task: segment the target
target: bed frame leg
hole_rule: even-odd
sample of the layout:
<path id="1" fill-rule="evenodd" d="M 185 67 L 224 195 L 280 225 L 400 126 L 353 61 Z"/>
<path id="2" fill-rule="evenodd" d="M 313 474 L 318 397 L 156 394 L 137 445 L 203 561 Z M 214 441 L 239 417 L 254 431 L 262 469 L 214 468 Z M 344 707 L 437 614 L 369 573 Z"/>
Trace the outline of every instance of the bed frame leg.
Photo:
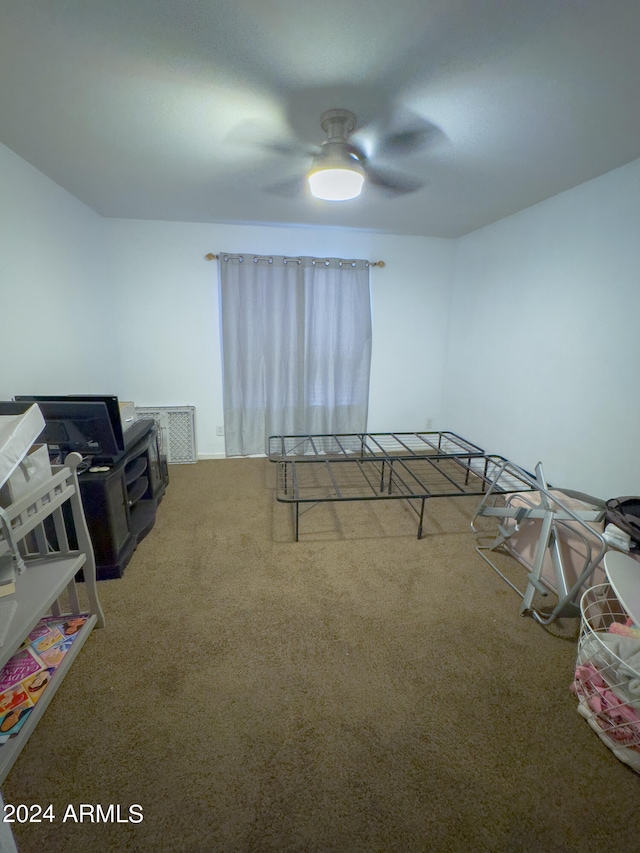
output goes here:
<path id="1" fill-rule="evenodd" d="M 417 536 L 418 540 L 422 538 L 423 526 L 423 522 L 425 503 L 425 498 L 422 498 L 421 503 L 421 509 L 419 519 L 419 523 Z"/>

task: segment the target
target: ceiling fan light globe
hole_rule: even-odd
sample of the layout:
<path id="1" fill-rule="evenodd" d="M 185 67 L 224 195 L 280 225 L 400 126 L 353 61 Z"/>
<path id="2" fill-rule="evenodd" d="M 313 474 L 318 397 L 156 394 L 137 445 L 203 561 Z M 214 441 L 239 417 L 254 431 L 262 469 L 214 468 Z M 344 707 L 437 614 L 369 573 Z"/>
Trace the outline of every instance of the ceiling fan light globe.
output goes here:
<path id="1" fill-rule="evenodd" d="M 365 177 L 361 171 L 343 167 L 331 167 L 316 170 L 311 172 L 308 177 L 309 184 L 312 195 L 319 199 L 330 201 L 341 201 L 353 199 L 360 195 Z"/>

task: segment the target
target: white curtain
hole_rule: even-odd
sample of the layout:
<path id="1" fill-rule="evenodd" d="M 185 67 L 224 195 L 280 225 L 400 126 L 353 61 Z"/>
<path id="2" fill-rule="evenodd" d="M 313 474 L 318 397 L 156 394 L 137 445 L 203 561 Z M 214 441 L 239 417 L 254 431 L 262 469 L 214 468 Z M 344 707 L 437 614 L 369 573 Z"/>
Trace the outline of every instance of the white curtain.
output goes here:
<path id="1" fill-rule="evenodd" d="M 265 454 L 269 435 L 366 432 L 371 352 L 371 312 L 368 262 L 363 260 L 321 259 L 305 257 L 234 255 L 221 253 L 220 258 L 221 302 L 226 452 L 228 456 Z"/>

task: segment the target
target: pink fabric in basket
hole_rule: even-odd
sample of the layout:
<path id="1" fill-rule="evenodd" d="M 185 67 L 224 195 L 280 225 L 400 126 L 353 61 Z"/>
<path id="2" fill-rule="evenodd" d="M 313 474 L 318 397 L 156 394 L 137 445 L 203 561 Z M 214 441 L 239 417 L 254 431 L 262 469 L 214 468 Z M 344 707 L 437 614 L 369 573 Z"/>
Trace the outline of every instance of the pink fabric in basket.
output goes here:
<path id="1" fill-rule="evenodd" d="M 617 694 L 607 684 L 594 666 L 588 664 L 576 666 L 574 682 L 571 687 L 572 691 L 585 701 L 590 709 L 596 717 L 598 723 L 610 738 L 620 744 L 640 751 L 640 715 L 630 706 L 621 700 Z"/>

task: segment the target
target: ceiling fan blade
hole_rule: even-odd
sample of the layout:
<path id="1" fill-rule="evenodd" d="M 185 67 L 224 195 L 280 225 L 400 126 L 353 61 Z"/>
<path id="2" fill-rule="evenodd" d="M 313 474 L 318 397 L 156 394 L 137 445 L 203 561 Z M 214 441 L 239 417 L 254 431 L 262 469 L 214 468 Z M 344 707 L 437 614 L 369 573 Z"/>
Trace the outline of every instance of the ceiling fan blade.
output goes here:
<path id="1" fill-rule="evenodd" d="M 290 156 L 294 156 L 315 157 L 320 151 L 320 147 L 305 145 L 295 140 L 269 140 L 257 143 L 258 146 L 263 149 L 279 155 Z"/>
<path id="2" fill-rule="evenodd" d="M 227 141 L 235 146 L 249 147 L 266 151 L 284 156 L 309 157 L 316 156 L 320 150 L 320 146 L 313 146 L 302 142 L 293 137 L 289 138 L 285 136 L 281 138 L 274 135 L 259 124 L 254 122 L 243 122 L 228 135 Z"/>
<path id="3" fill-rule="evenodd" d="M 305 194 L 307 187 L 307 182 L 306 175 L 291 177 L 265 187 L 265 191 L 271 194 L 280 196 L 286 198 L 297 198 L 301 197 Z"/>
<path id="4" fill-rule="evenodd" d="M 434 126 L 427 123 L 421 127 L 409 127 L 392 132 L 379 141 L 376 153 L 380 156 L 394 156 L 410 154 L 425 149 L 438 142 L 441 132 Z"/>
<path id="5" fill-rule="evenodd" d="M 371 185 L 388 195 L 404 195 L 417 191 L 425 186 L 427 182 L 393 170 L 370 167 L 371 166 L 365 165 L 366 183 Z"/>
<path id="6" fill-rule="evenodd" d="M 368 157 L 379 157 L 384 158 L 407 155 L 426 150 L 433 154 L 447 147 L 448 139 L 441 129 L 436 125 L 409 109 L 399 107 L 391 116 L 381 117 L 374 122 L 358 129 L 353 137 L 353 142 L 359 145 Z"/>

